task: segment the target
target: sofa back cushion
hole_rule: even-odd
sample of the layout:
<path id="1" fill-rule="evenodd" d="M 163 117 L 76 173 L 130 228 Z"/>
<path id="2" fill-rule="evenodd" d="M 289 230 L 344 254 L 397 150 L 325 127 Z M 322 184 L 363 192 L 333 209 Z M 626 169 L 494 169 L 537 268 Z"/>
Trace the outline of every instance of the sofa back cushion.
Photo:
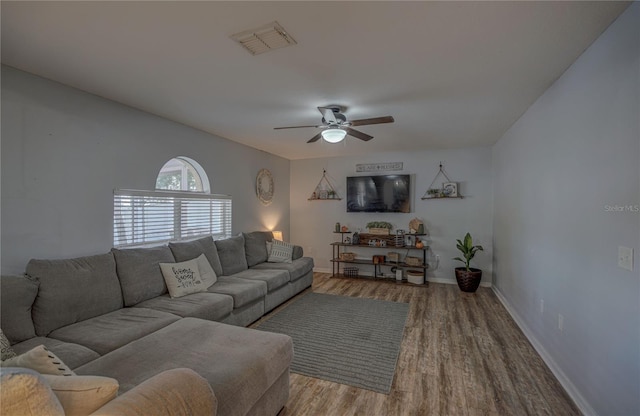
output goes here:
<path id="1" fill-rule="evenodd" d="M 112 249 L 117 265 L 117 275 L 120 281 L 125 306 L 132 306 L 144 301 L 167 293 L 167 288 L 160 268 L 159 263 L 169 263 L 176 262 L 169 246 L 157 246 L 159 247 L 128 249 Z"/>
<path id="2" fill-rule="evenodd" d="M 270 231 L 256 231 L 249 233 L 243 233 L 245 245 L 245 253 L 248 267 L 251 267 L 257 264 L 267 261 L 268 255 L 266 246 L 266 242 L 269 242 L 273 240 L 273 233 Z"/>
<path id="3" fill-rule="evenodd" d="M 172 242 L 168 244 L 174 256 L 176 262 L 181 262 L 190 260 L 198 257 L 204 253 L 214 271 L 218 276 L 223 274 L 223 270 L 215 243 L 211 236 L 199 239 L 186 242 Z"/>
<path id="4" fill-rule="evenodd" d="M 123 302 L 122 294 L 116 271 L 116 266 L 114 258 L 110 252 L 105 254 L 62 260 L 31 260 L 27 266 L 27 274 L 38 280 L 40 284 L 37 296 L 33 305 L 32 315 L 36 332 L 40 336 L 46 336 L 55 329 L 123 308 Z"/>
<path id="5" fill-rule="evenodd" d="M 38 281 L 23 276 L 2 276 L 0 279 L 0 326 L 8 339 L 13 344 L 32 338 L 36 336 L 35 329 L 32 319 L 32 307 L 38 292 Z"/>
<path id="6" fill-rule="evenodd" d="M 229 276 L 242 271 L 248 269 L 245 253 L 244 237 L 241 235 L 229 238 L 215 241 L 223 271 L 223 275 Z"/>

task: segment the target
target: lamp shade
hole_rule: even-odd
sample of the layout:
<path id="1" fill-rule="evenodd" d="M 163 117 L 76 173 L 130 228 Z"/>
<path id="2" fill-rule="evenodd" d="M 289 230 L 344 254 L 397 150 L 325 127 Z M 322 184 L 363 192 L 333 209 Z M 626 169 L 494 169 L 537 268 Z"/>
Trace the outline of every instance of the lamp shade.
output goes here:
<path id="1" fill-rule="evenodd" d="M 321 134 L 323 139 L 328 142 L 331 143 L 337 143 L 341 141 L 345 138 L 346 134 L 346 131 L 339 128 L 329 128 L 321 132 Z"/>
<path id="2" fill-rule="evenodd" d="M 276 240 L 283 241 L 283 238 L 282 231 L 272 231 L 273 237 Z"/>

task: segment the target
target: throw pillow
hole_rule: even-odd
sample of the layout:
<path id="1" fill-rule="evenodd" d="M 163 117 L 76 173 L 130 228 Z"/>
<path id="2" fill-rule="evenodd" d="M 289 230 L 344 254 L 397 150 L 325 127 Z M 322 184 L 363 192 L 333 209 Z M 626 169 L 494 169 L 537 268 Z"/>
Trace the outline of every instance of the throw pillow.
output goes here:
<path id="1" fill-rule="evenodd" d="M 0 358 L 3 361 L 11 358 L 16 357 L 17 354 L 12 349 L 9 341 L 6 337 L 2 331 L 2 329 L 0 329 L 0 345 L 1 349 Z"/>
<path id="2" fill-rule="evenodd" d="M 210 286 L 202 280 L 199 270 L 197 258 L 188 261 L 177 263 L 160 263 L 160 267 L 170 295 L 173 298 L 181 297 L 192 293 L 203 292 Z"/>
<path id="3" fill-rule="evenodd" d="M 42 376 L 33 370 L 22 368 L 2 368 L 0 371 L 0 414 L 8 416 L 42 415 L 53 416 L 65 416 L 64 411 L 59 401 Z"/>
<path id="4" fill-rule="evenodd" d="M 75 375 L 76 374 L 55 355 L 44 346 L 44 345 L 40 345 L 23 354 L 2 361 L 0 366 L 5 367 L 22 367 L 34 370 L 42 374 L 69 376 Z"/>
<path id="5" fill-rule="evenodd" d="M 198 269 L 202 279 L 205 284 L 206 284 L 206 289 L 217 282 L 217 276 L 213 268 L 205 254 L 201 254 L 197 259 Z"/>
<path id="6" fill-rule="evenodd" d="M 268 262 L 279 263 L 292 263 L 293 244 L 288 243 L 277 240 L 273 240 L 271 243 L 271 248 L 269 253 Z"/>
<path id="7" fill-rule="evenodd" d="M 43 375 L 43 377 L 53 391 L 63 408 L 66 415 L 88 415 L 94 412 L 116 397 L 118 392 L 119 386 L 118 381 L 112 378 L 97 376 L 80 376 L 66 377 L 51 375 Z"/>

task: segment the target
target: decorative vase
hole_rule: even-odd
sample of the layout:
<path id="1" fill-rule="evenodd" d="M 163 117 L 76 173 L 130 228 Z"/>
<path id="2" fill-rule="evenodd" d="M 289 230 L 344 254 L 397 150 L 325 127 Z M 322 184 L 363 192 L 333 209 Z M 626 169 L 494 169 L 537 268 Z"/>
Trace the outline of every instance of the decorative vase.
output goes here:
<path id="1" fill-rule="evenodd" d="M 337 233 L 341 231 L 341 226 L 339 222 L 338 221 L 335 225 L 335 232 L 337 232 Z"/>
<path id="2" fill-rule="evenodd" d="M 418 225 L 417 234 L 424 234 L 424 224 L 420 224 Z"/>
<path id="3" fill-rule="evenodd" d="M 461 291 L 466 292 L 472 293 L 476 291 L 479 286 L 482 276 L 482 270 L 470 267 L 468 271 L 465 267 L 459 267 L 455 269 L 455 274 L 458 285 Z"/>

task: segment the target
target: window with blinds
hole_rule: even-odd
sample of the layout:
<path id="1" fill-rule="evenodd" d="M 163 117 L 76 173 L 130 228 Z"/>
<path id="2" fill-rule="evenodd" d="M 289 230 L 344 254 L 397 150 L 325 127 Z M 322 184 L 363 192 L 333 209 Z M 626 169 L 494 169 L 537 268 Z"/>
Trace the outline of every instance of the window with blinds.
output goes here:
<path id="1" fill-rule="evenodd" d="M 190 192 L 166 191 L 114 190 L 114 243 L 114 247 L 138 246 L 190 239 L 210 235 L 215 239 L 227 238 L 231 236 L 232 218 L 232 196 Z"/>

